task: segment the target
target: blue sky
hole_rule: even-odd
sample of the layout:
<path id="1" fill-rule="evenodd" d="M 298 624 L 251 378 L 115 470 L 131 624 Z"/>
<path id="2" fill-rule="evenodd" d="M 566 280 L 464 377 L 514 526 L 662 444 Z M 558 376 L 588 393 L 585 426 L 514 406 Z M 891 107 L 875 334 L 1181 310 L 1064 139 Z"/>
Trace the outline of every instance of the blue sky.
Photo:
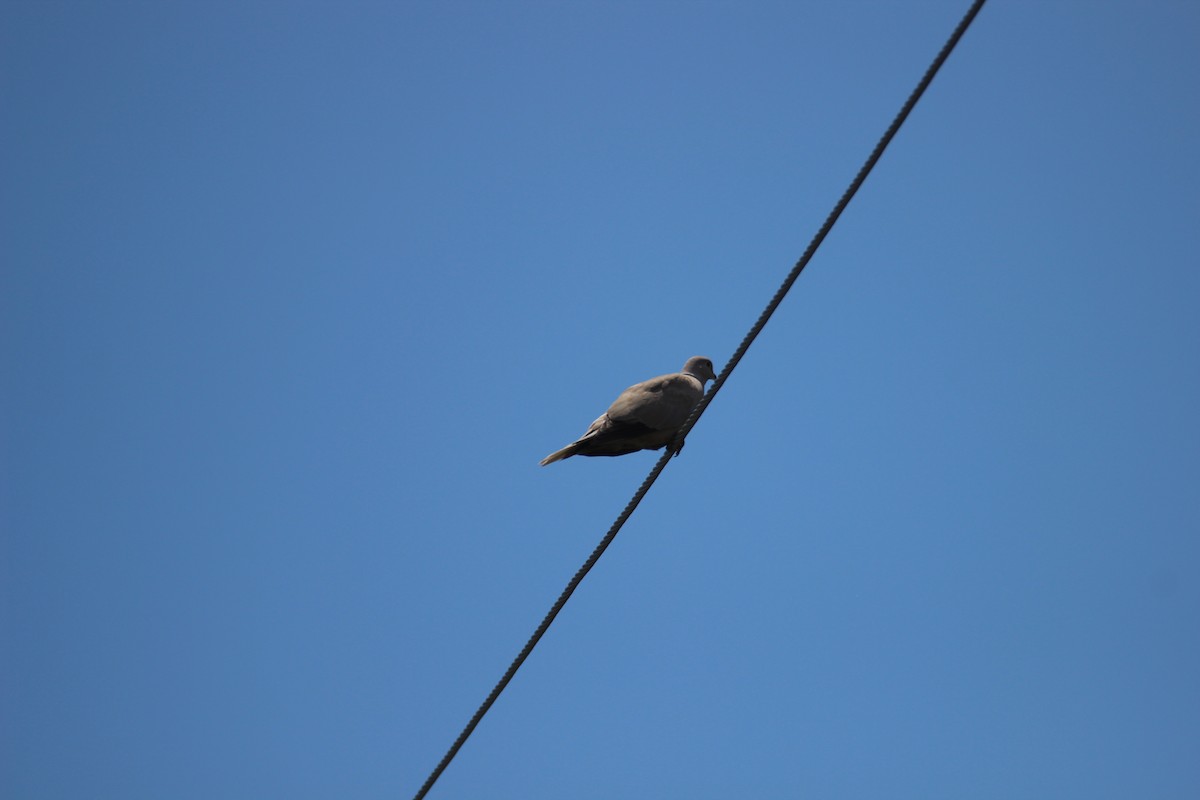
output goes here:
<path id="1" fill-rule="evenodd" d="M 967 2 L 739 3 L 36 3 L 14 0 L 0 8 L 0 635 L 0 792 L 9 799 L 411 797 L 655 462 L 654 453 L 538 466 L 539 458 L 577 437 L 623 388 L 703 353 L 724 364 L 966 8 Z M 649 496 L 432 792 L 431 797 L 1195 798 L 1200 792 L 1200 323 L 1199 6 L 1183 2 L 1019 2 L 989 3 L 847 213 Z"/>

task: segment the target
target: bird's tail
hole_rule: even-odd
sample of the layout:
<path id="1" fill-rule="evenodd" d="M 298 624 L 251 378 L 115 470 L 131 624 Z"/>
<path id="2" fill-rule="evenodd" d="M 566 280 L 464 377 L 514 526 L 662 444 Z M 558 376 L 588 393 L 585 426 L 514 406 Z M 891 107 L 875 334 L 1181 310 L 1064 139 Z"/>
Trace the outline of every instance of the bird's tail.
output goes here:
<path id="1" fill-rule="evenodd" d="M 575 442 L 545 457 L 539 464 L 545 466 L 572 456 L 578 453 L 579 443 Z"/>

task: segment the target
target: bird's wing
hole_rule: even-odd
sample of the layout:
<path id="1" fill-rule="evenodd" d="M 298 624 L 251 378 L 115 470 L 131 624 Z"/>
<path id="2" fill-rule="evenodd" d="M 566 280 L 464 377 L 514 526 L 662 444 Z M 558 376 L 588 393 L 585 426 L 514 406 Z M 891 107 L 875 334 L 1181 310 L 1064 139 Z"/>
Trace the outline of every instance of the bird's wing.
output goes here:
<path id="1" fill-rule="evenodd" d="M 700 381 L 690 375 L 675 373 L 654 378 L 630 387 L 623 392 L 606 412 L 607 417 L 614 422 L 639 423 L 655 430 L 672 430 L 682 425 L 690 412 L 703 395 L 703 386 Z"/>

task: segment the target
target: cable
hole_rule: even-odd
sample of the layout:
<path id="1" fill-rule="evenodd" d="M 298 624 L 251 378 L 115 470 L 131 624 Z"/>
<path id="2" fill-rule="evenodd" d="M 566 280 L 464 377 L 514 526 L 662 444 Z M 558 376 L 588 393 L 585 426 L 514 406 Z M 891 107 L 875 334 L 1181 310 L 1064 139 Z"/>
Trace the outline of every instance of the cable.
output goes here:
<path id="1" fill-rule="evenodd" d="M 585 562 L 574 575 L 541 623 L 417 793 L 413 800 L 423 800 L 432 787 L 535 647 L 581 582 L 606 550 L 655 482 L 679 447 L 764 327 L 882 155 L 941 67 L 987 0 L 974 0 L 973 4 L 949 38 L 822 226 L 704 397 L 680 429 L 673 444 L 666 449 L 627 505 Z"/>

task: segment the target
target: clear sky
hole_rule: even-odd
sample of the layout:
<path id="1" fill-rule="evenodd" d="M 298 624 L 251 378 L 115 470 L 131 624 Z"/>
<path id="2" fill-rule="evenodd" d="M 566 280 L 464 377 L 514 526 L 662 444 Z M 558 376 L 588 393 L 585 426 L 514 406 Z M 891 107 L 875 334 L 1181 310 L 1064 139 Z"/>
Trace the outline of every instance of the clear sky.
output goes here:
<path id="1" fill-rule="evenodd" d="M 969 4 L 965 2 L 7 2 L 0 6 L 0 794 L 8 800 L 404 798 L 415 792 L 653 465 L 655 453 L 537 465 L 542 456 L 576 438 L 622 389 L 703 353 L 724 364 Z M 847 213 L 667 471 L 430 795 L 435 798 L 1197 798 L 1200 789 L 1200 7 L 1195 2 L 990 2 Z"/>

